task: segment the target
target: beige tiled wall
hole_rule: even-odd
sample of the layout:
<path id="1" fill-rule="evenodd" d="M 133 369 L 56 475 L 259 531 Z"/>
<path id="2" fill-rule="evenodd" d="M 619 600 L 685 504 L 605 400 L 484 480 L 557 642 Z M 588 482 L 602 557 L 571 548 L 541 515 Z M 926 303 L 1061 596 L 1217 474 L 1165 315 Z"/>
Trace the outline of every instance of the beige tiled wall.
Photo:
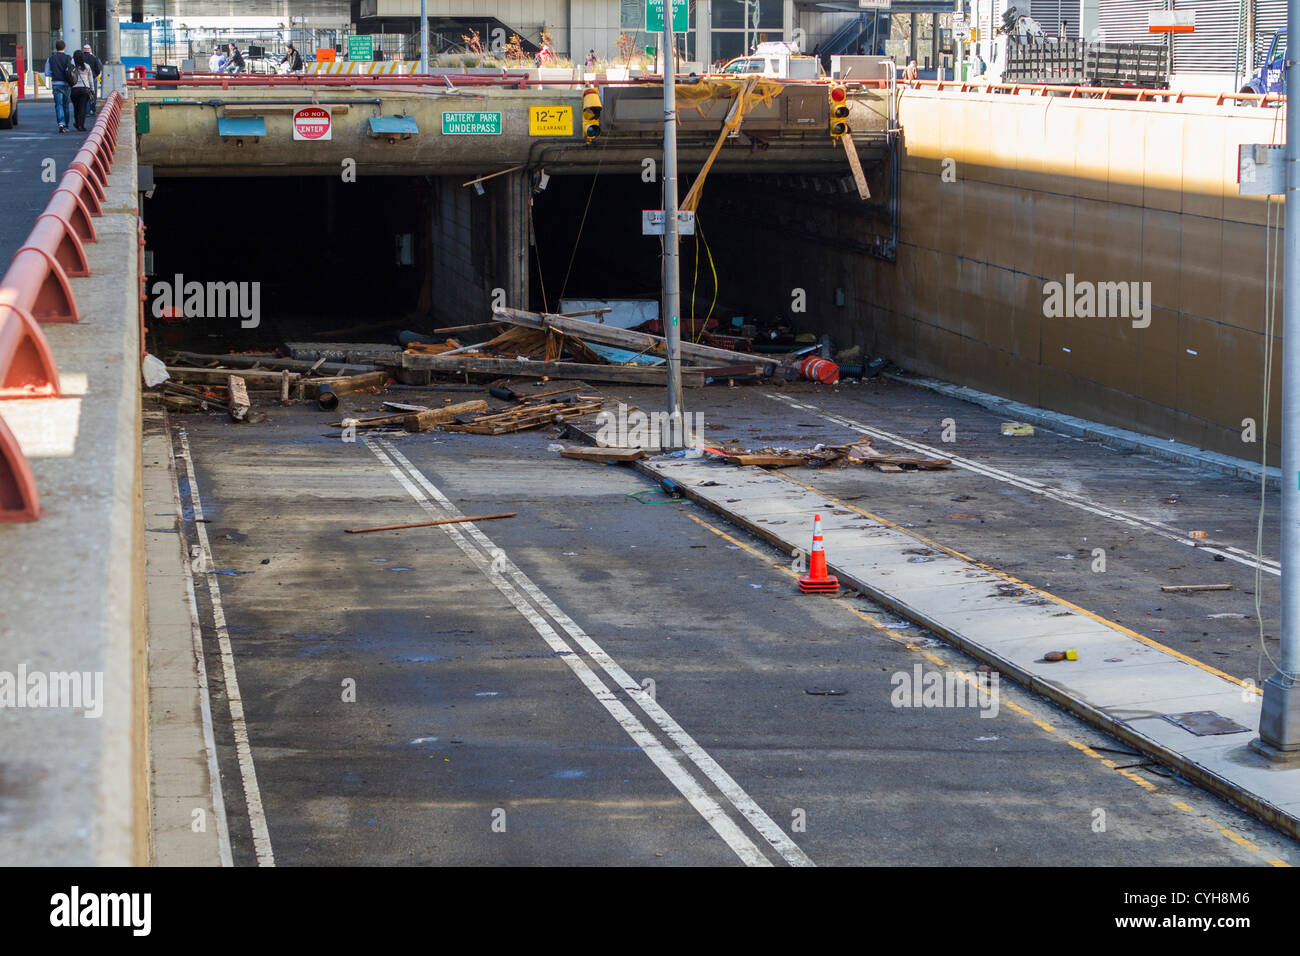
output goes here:
<path id="1" fill-rule="evenodd" d="M 961 96 L 927 90 L 905 92 L 899 111 L 904 132 L 900 248 L 896 264 L 858 258 L 855 268 L 874 274 L 858 286 L 857 328 L 874 351 L 920 372 L 1058 410 L 1256 460 L 1261 448 L 1241 442 L 1242 419 L 1262 420 L 1265 311 L 1265 202 L 1236 192 L 1238 144 L 1282 141 L 1282 117 L 1274 110 L 1192 104 L 1145 104 L 999 95 Z M 1043 284 L 1063 280 L 1068 272 L 1078 280 L 1151 282 L 1151 327 L 1137 330 L 1123 318 L 1048 318 L 1043 315 Z M 1277 444 L 1280 338 L 1276 338 L 1269 444 Z M 955 161 L 956 182 L 943 182 L 944 160 Z M 1280 272 L 1274 298 L 1280 332 Z M 1273 222 L 1280 226 L 1281 206 L 1273 204 Z"/>

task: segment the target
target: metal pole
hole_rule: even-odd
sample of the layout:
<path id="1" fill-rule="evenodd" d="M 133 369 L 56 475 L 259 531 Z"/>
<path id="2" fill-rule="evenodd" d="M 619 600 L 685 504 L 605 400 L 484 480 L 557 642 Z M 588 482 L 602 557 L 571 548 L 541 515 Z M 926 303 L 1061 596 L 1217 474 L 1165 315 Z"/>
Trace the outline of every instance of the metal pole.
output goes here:
<path id="1" fill-rule="evenodd" d="M 32 44 L 33 40 L 31 5 L 31 0 L 26 0 L 26 48 L 25 53 L 26 65 L 30 73 L 30 82 L 26 84 L 26 89 L 30 90 L 30 94 L 33 99 L 37 99 L 38 89 L 36 81 L 37 71 L 35 60 L 35 52 Z"/>
<path id="2" fill-rule="evenodd" d="M 1280 655 L 1276 672 L 1265 681 L 1260 722 L 1260 738 L 1252 746 L 1271 757 L 1300 756 L 1300 168 L 1296 167 L 1300 138 L 1300 111 L 1286 104 L 1285 133 L 1286 203 L 1284 223 L 1283 268 L 1283 327 L 1282 384 L 1280 418 L 1282 431 L 1281 536 L 1281 582 Z M 1288 49 L 1284 65 L 1287 90 L 1300 90 L 1300 63 Z M 1300 0 L 1287 0 L 1288 32 L 1300 31 Z"/>
<path id="3" fill-rule="evenodd" d="M 422 74 L 428 74 L 428 68 L 429 29 L 427 15 L 427 0 L 420 0 L 420 51 L 418 71 Z"/>
<path id="4" fill-rule="evenodd" d="M 663 0 L 664 26 L 662 37 L 664 136 L 664 213 L 665 219 L 662 317 L 666 341 L 667 362 L 668 412 L 678 428 L 684 423 L 681 394 L 679 253 L 677 170 L 677 139 L 675 93 L 675 62 L 672 27 L 672 0 Z"/>

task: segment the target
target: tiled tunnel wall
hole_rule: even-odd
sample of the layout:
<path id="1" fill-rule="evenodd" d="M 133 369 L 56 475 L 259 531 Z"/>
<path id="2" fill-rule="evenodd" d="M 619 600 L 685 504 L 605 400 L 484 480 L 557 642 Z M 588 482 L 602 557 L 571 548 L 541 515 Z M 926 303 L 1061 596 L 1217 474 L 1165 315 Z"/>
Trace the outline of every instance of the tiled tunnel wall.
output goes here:
<path id="1" fill-rule="evenodd" d="M 976 98 L 910 91 L 901 98 L 900 117 L 903 129 L 901 241 L 896 265 L 874 264 L 862 271 L 872 278 L 859 295 L 869 306 L 874 343 L 905 367 L 1037 405 L 1255 460 L 1261 447 L 1242 442 L 1243 418 L 1262 423 L 1267 278 L 1273 283 L 1275 327 L 1269 445 L 1277 443 L 1281 345 L 1280 203 L 1237 194 L 1238 145 L 1282 141 L 1283 117 L 1276 109 L 1216 107 L 1205 101 L 1171 104 L 992 95 Z M 1065 281 L 1068 273 L 1078 282 L 1150 282 L 1150 326 L 1136 329 L 1127 317 L 1068 318 L 1045 315 L 1045 283 Z M 1266 237 L 1268 254 L 1279 263 L 1275 277 L 1266 275 Z"/>
<path id="2" fill-rule="evenodd" d="M 1238 144 L 1281 142 L 1284 118 L 1277 109 L 1217 107 L 1207 103 L 1140 103 L 908 90 L 901 97 L 901 225 L 896 263 L 867 256 L 860 240 L 872 230 L 874 211 L 851 195 L 786 187 L 749 198 L 743 241 L 717 245 L 724 287 L 745 286 L 750 304 L 791 318 L 798 330 L 831 334 L 837 348 L 861 344 L 868 356 L 885 355 L 906 369 L 1032 404 L 1258 461 L 1262 447 L 1242 442 L 1243 418 L 1262 424 L 1267 232 L 1269 253 L 1276 258 L 1275 321 L 1281 331 L 1281 202 L 1237 195 Z M 1079 282 L 1150 282 L 1150 326 L 1136 329 L 1128 318 L 1055 318 L 1045 315 L 1045 283 L 1064 282 L 1069 273 Z M 1278 464 L 1281 335 L 1275 337 L 1269 434 L 1270 464 Z M 712 195 L 729 209 L 738 200 L 719 182 Z M 802 288 L 806 311 L 797 314 L 790 306 Z M 762 250 L 761 269 L 753 268 L 755 250 Z"/>

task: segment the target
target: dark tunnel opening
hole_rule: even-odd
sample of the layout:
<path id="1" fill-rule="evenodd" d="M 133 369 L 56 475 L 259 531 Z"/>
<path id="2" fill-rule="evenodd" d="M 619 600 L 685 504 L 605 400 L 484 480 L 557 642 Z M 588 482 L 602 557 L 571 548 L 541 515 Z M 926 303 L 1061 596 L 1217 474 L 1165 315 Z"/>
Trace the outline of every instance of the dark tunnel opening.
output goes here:
<path id="1" fill-rule="evenodd" d="M 159 179 L 154 195 L 143 203 L 147 247 L 152 253 L 149 314 L 156 320 L 180 316 L 159 316 L 169 305 L 186 313 L 183 332 L 173 327 L 171 338 L 249 350 L 298 338 L 393 328 L 415 322 L 428 311 L 430 270 L 421 266 L 427 257 L 433 186 L 425 177 L 375 177 L 344 184 L 338 177 L 256 178 Z M 256 295 L 245 295 L 261 309 L 255 326 L 241 316 L 211 314 L 219 310 L 183 308 L 184 302 L 173 302 L 177 275 L 193 291 L 192 283 L 256 283 Z M 178 327 L 179 321 L 158 323 Z"/>

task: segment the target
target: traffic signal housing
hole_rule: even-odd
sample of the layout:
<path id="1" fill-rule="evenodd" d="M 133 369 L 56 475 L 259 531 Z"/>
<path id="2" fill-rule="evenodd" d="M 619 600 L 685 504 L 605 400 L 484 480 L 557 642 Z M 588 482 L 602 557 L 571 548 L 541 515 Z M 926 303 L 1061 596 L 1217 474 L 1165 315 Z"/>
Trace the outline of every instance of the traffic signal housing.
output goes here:
<path id="1" fill-rule="evenodd" d="M 847 120 L 849 113 L 846 88 L 843 84 L 833 83 L 829 90 L 830 121 L 830 134 L 833 140 L 837 140 L 850 131 Z"/>
<path id="2" fill-rule="evenodd" d="M 582 103 L 583 129 L 585 143 L 590 143 L 600 135 L 600 120 L 603 109 L 598 89 L 593 85 L 584 89 Z"/>

